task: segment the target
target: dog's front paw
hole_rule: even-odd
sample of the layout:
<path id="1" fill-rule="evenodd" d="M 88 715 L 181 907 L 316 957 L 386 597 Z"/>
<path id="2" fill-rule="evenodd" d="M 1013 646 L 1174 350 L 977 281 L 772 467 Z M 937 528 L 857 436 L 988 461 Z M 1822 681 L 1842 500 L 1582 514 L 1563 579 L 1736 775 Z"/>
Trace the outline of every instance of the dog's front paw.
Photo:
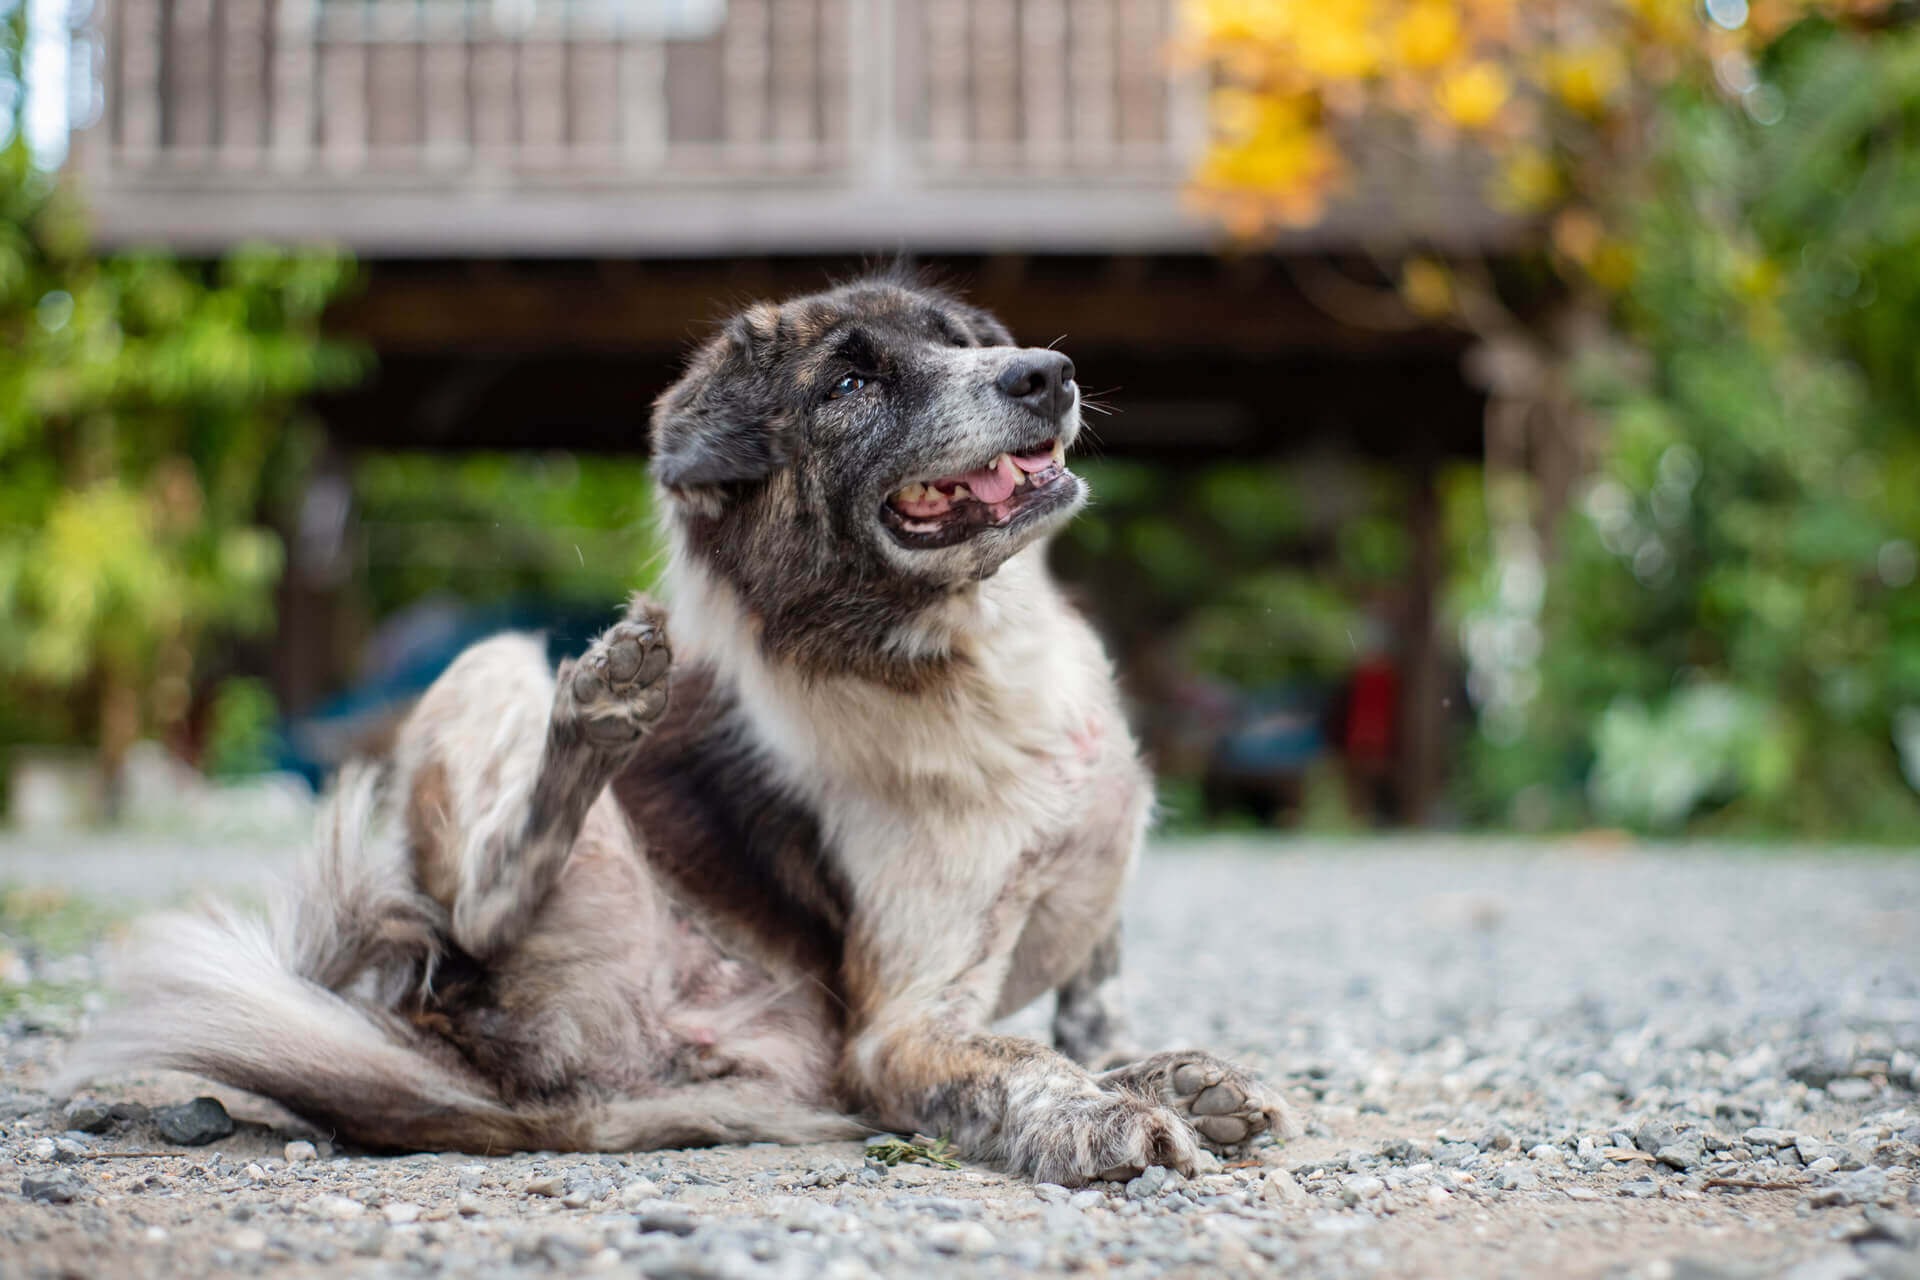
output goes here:
<path id="1" fill-rule="evenodd" d="M 601 748 L 615 750 L 633 745 L 667 708 L 671 651 L 667 638 L 664 613 L 650 604 L 636 603 L 625 619 L 606 630 L 579 659 L 560 671 L 561 698 L 556 702 L 555 717 L 570 719 L 586 739 Z"/>
<path id="2" fill-rule="evenodd" d="M 1192 1130 L 1182 1118 L 1169 1109 L 1130 1093 L 1109 1093 L 1081 1097 L 1059 1104 L 1034 1120 L 1015 1138 L 1014 1163 L 1037 1180 L 1075 1187 L 1096 1179 L 1125 1180 L 1156 1164 L 1187 1174 L 1193 1173 L 1198 1153 Z"/>
<path id="3" fill-rule="evenodd" d="M 1161 1104 L 1187 1119 L 1203 1144 L 1217 1152 L 1229 1151 L 1270 1130 L 1282 1138 L 1297 1137 L 1304 1130 L 1297 1114 L 1277 1092 L 1266 1087 L 1250 1073 L 1206 1053 L 1191 1051 L 1159 1054 L 1097 1077 L 1101 1087 Z"/>

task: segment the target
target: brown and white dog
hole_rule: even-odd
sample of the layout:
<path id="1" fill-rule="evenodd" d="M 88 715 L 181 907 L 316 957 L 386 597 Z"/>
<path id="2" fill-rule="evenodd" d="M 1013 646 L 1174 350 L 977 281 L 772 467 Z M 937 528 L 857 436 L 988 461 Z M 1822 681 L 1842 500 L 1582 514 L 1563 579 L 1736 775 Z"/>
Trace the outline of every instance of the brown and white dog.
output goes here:
<path id="1" fill-rule="evenodd" d="M 1294 1123 L 1286 1104 L 1243 1072 L 1202 1052 L 1162 1054 L 1117 1067 L 1121 1021 L 1113 1002 L 1119 898 L 1147 825 L 1151 795 L 1098 641 L 1047 575 L 1044 543 L 1084 502 L 1084 484 L 1063 463 L 1080 425 L 1073 365 L 1056 351 L 1018 347 L 996 319 L 939 291 L 879 277 L 735 316 L 655 406 L 652 456 L 671 535 L 671 618 L 645 599 L 555 677 L 536 638 L 502 635 L 464 653 L 410 712 L 389 760 L 344 770 L 301 875 L 264 921 L 225 911 L 155 921 L 113 1012 L 78 1050 L 69 1083 L 124 1068 L 184 1068 L 267 1096 L 353 1141 L 376 1148 L 617 1150 L 742 1140 L 846 1137 L 868 1128 L 946 1135 L 963 1154 L 1067 1185 L 1159 1164 L 1190 1172 L 1200 1145 L 1223 1150 Z M 990 1031 L 992 1021 L 1055 990 L 1054 1047 Z"/>

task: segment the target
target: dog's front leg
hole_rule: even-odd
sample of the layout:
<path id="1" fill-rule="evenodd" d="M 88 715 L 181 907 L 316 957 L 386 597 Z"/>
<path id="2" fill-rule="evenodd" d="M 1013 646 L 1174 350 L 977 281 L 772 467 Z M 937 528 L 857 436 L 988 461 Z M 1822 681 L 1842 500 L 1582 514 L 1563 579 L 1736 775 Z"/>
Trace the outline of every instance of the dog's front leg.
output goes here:
<path id="1" fill-rule="evenodd" d="M 856 926 L 847 939 L 847 984 L 853 1021 L 841 1075 L 845 1091 L 869 1120 L 888 1129 L 947 1137 L 965 1155 L 1062 1185 L 1079 1185 L 1092 1179 L 1129 1176 L 1152 1164 L 1191 1173 L 1198 1152 L 1193 1131 L 1181 1117 L 1158 1100 L 1140 1093 L 1104 1088 L 1087 1069 L 1039 1042 L 987 1031 L 996 994 L 1007 970 L 1011 943 L 979 942 L 974 958 L 940 974 L 930 973 L 927 951 L 898 936 L 891 946 Z"/>
<path id="2" fill-rule="evenodd" d="M 884 1128 L 946 1137 L 963 1154 L 1047 1181 L 1074 1187 L 1096 1178 L 1129 1178 L 1152 1164 L 1192 1173 L 1197 1150 L 1189 1125 L 1165 1106 L 1132 1092 L 1104 1090 L 1086 1070 L 1036 1041 L 962 1028 L 923 1017 L 877 1024 L 858 1035 L 852 1045 L 850 1074 L 869 1117 Z"/>

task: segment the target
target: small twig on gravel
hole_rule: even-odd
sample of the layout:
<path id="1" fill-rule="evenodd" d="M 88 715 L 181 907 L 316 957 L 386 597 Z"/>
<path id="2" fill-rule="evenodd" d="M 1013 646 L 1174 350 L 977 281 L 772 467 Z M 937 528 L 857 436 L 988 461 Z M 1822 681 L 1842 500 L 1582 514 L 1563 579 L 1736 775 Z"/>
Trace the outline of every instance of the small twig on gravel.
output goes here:
<path id="1" fill-rule="evenodd" d="M 1730 1188 L 1775 1191 L 1804 1189 L 1808 1184 L 1804 1182 L 1765 1182 L 1747 1179 L 1729 1178 L 1709 1178 L 1702 1185 L 1707 1188 Z"/>

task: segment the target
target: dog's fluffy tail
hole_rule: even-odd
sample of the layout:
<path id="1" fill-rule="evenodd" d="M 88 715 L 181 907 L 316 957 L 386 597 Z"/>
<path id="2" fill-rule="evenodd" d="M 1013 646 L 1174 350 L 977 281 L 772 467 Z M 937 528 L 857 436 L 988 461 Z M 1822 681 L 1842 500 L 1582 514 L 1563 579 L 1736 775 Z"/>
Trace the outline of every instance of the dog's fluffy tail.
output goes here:
<path id="1" fill-rule="evenodd" d="M 852 1123 L 753 1081 L 717 1081 L 642 1097 L 586 1096 L 536 1104 L 510 1104 L 448 1044 L 394 1011 L 411 987 L 430 979 L 444 925 L 441 909 L 414 888 L 401 841 L 381 831 L 379 770 L 360 766 L 346 771 L 323 812 L 319 839 L 263 919 L 225 907 L 159 916 L 144 923 L 119 966 L 117 1002 L 78 1045 L 55 1088 L 64 1093 L 92 1078 L 124 1070 L 183 1069 L 275 1100 L 320 1128 L 367 1147 L 437 1150 L 632 1149 L 749 1140 L 807 1141 L 851 1135 Z"/>

